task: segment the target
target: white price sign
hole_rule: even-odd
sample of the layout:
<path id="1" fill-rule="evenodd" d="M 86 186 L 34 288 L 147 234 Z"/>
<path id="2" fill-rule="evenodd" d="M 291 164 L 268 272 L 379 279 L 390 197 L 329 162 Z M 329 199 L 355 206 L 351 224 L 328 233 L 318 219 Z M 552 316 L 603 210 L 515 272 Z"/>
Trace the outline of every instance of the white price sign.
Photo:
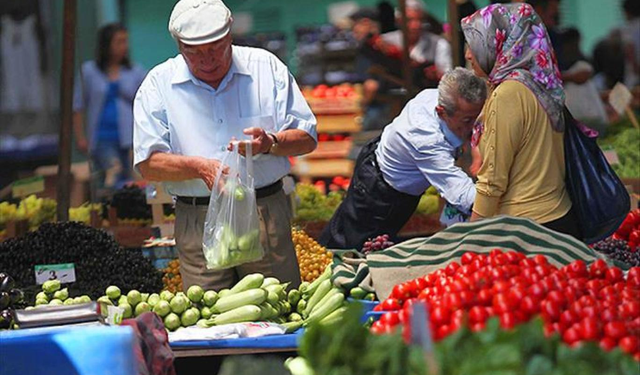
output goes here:
<path id="1" fill-rule="evenodd" d="M 74 263 L 67 263 L 65 264 L 43 265 L 35 265 L 35 271 L 36 283 L 39 285 L 44 284 L 44 282 L 51 280 L 58 280 L 62 283 L 70 283 L 76 281 L 75 268 Z"/>

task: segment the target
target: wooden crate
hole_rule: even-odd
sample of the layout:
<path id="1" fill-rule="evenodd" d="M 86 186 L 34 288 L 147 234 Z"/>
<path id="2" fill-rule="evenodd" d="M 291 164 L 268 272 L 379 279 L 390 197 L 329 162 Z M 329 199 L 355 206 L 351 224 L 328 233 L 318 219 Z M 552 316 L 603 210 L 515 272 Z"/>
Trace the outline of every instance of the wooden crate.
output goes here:
<path id="1" fill-rule="evenodd" d="M 317 115 L 317 133 L 355 133 L 361 131 L 361 118 L 360 114 L 344 114 L 340 115 Z"/>
<path id="2" fill-rule="evenodd" d="M 304 156 L 304 158 L 311 159 L 342 159 L 347 158 L 352 146 L 352 142 L 344 140 L 345 141 L 325 141 L 319 142 L 316 149 L 311 153 Z"/>
<path id="3" fill-rule="evenodd" d="M 360 97 L 346 98 L 317 98 L 309 97 L 307 101 L 313 113 L 317 115 L 328 115 L 351 114 L 359 113 L 361 110 L 360 101 Z"/>
<path id="4" fill-rule="evenodd" d="M 311 180 L 315 178 L 328 178 L 336 176 L 342 176 L 349 177 L 352 175 L 355 162 L 351 160 L 343 159 L 316 159 L 298 158 L 295 164 L 292 168 L 292 174 L 297 175 L 302 182 L 311 183 Z"/>

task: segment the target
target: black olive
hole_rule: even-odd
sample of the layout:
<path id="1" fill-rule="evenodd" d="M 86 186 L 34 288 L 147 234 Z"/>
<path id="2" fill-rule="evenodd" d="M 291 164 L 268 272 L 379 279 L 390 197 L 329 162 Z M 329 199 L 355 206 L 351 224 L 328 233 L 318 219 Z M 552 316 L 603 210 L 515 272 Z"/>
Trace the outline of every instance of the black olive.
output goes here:
<path id="1" fill-rule="evenodd" d="M 10 306 L 11 302 L 11 298 L 8 292 L 0 292 L 0 309 L 5 309 Z"/>

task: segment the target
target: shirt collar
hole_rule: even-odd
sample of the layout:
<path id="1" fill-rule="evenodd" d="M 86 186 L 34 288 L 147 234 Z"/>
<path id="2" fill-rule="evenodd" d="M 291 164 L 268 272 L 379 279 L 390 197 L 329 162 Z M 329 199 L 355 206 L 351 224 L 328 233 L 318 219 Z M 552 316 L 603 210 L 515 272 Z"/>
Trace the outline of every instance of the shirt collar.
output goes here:
<path id="1" fill-rule="evenodd" d="M 462 140 L 450 130 L 448 126 L 445 121 L 441 119 L 439 115 L 436 112 L 435 115 L 438 120 L 438 122 L 446 140 L 452 146 L 456 149 L 460 147 L 464 144 L 464 141 Z"/>
<path id="2" fill-rule="evenodd" d="M 172 84 L 180 84 L 191 80 L 195 85 L 200 85 L 203 83 L 191 73 L 182 54 L 179 57 L 179 65 L 174 74 L 171 81 Z M 222 79 L 227 82 L 233 75 L 238 74 L 251 76 L 251 73 L 244 62 L 239 59 L 237 54 L 232 49 L 232 61 L 230 69 L 226 76 Z"/>

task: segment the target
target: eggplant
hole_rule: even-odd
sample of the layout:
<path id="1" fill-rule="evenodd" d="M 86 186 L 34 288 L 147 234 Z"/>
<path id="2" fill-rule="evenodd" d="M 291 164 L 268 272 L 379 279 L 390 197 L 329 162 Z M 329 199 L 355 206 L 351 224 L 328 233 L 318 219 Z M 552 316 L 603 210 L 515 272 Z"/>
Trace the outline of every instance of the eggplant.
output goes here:
<path id="1" fill-rule="evenodd" d="M 5 309 L 9 306 L 11 302 L 11 298 L 8 292 L 0 292 L 0 309 L 4 310 Z"/>
<path id="2" fill-rule="evenodd" d="M 9 291 L 15 287 L 15 282 L 13 278 L 5 273 L 0 273 L 0 291 L 4 292 L 8 292 Z"/>
<path id="3" fill-rule="evenodd" d="M 11 301 L 11 305 L 16 305 L 24 301 L 24 294 L 21 290 L 17 289 L 12 289 L 9 293 L 9 294 Z"/>
<path id="4" fill-rule="evenodd" d="M 3 310 L 0 314 L 0 329 L 9 329 L 11 326 L 13 322 L 13 316 L 11 311 L 9 310 Z"/>

